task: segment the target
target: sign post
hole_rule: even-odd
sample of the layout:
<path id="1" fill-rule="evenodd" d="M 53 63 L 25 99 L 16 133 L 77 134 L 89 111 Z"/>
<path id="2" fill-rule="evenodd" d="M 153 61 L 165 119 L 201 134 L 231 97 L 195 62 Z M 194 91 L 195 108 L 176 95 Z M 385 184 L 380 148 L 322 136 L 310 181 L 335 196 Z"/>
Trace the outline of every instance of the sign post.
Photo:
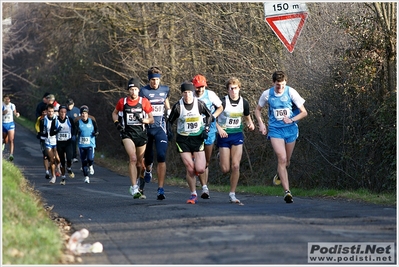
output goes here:
<path id="1" fill-rule="evenodd" d="M 298 3 L 288 2 L 284 3 L 266 2 L 264 4 L 265 20 L 288 50 L 291 54 L 293 51 L 296 43 L 299 36 L 301 32 L 308 15 L 308 11 L 305 3 Z"/>

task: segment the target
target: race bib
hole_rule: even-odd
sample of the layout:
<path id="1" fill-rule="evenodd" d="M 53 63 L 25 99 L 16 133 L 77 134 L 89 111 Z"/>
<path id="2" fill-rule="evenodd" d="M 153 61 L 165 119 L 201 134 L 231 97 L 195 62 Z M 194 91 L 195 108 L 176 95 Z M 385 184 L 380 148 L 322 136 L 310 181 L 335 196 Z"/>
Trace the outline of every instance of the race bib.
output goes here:
<path id="1" fill-rule="evenodd" d="M 163 104 L 157 105 L 154 104 L 152 105 L 153 109 L 153 116 L 163 116 L 164 114 L 164 106 Z"/>
<path id="2" fill-rule="evenodd" d="M 85 145 L 89 145 L 90 143 L 90 137 L 80 137 L 79 142 L 79 144 Z"/>
<path id="3" fill-rule="evenodd" d="M 282 109 L 274 109 L 273 111 L 274 113 L 274 117 L 278 120 L 284 120 L 282 119 L 286 116 L 288 117 L 290 113 L 290 109 L 288 108 L 284 108 Z"/>
<path id="4" fill-rule="evenodd" d="M 57 138 L 58 136 L 58 141 L 65 141 L 70 139 L 71 138 L 71 134 L 69 132 L 65 133 L 60 132 L 59 134 L 58 132 Z"/>
<path id="5" fill-rule="evenodd" d="M 139 120 L 137 120 L 135 115 L 132 113 L 128 113 L 126 117 L 126 124 L 129 125 L 139 125 L 141 124 Z"/>
<path id="6" fill-rule="evenodd" d="M 241 125 L 241 117 L 227 117 L 226 122 L 226 128 L 239 128 Z"/>
<path id="7" fill-rule="evenodd" d="M 201 118 L 202 117 L 189 117 L 185 119 L 184 127 L 184 131 L 187 133 L 193 133 L 198 132 L 201 126 L 199 122 Z"/>
<path id="8" fill-rule="evenodd" d="M 3 115 L 4 121 L 3 122 L 7 123 L 12 121 L 12 117 L 11 114 L 7 113 L 8 114 Z"/>

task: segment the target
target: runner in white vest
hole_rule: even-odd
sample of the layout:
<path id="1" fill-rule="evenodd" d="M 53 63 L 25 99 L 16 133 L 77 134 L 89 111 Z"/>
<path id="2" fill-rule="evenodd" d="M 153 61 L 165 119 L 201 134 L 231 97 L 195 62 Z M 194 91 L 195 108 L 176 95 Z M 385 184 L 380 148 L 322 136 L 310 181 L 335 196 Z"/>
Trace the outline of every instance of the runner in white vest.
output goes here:
<path id="1" fill-rule="evenodd" d="M 3 137 L 3 142 L 2 149 L 4 152 L 5 144 L 10 143 L 10 152 L 9 159 L 11 162 L 14 158 L 13 154 L 14 152 L 14 145 L 15 129 L 14 116 L 19 117 L 20 115 L 16 110 L 16 105 L 10 102 L 10 97 L 8 96 L 4 96 L 3 100 L 2 115 Z"/>

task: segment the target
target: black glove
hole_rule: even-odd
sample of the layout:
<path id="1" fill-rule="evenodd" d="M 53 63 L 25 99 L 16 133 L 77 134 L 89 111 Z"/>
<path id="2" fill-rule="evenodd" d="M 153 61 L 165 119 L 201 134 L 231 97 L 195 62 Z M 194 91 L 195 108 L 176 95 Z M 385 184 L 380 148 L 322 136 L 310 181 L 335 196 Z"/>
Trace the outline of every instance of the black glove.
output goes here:
<path id="1" fill-rule="evenodd" d="M 135 119 L 141 123 L 143 123 L 143 121 L 142 114 L 140 113 L 135 113 L 134 115 Z"/>
<path id="2" fill-rule="evenodd" d="M 62 126 L 61 125 L 57 128 L 56 132 L 58 133 L 62 130 Z"/>
<path id="3" fill-rule="evenodd" d="M 99 132 L 94 132 L 93 130 L 92 135 L 92 136 L 97 137 L 99 134 Z"/>
<path id="4" fill-rule="evenodd" d="M 171 125 L 172 124 L 168 121 L 166 122 L 167 130 L 167 135 L 168 141 L 172 141 L 174 136 L 173 131 Z"/>
<path id="5" fill-rule="evenodd" d="M 209 129 L 209 128 L 210 127 L 205 127 L 205 128 L 202 133 L 201 136 L 205 141 L 208 137 Z"/>
<path id="6" fill-rule="evenodd" d="M 41 134 L 39 133 L 37 133 L 36 137 L 37 139 L 41 139 Z"/>
<path id="7" fill-rule="evenodd" d="M 124 131 L 124 129 L 123 125 L 120 125 L 122 124 L 118 121 L 115 121 L 114 123 L 118 131 L 119 129 L 120 132 Z"/>

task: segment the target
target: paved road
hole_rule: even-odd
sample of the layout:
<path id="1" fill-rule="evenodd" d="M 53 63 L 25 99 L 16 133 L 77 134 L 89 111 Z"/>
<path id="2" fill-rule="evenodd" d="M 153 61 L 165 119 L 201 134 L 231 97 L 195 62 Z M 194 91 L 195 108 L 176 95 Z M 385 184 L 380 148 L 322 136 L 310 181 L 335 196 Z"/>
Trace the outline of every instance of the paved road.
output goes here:
<path id="1" fill-rule="evenodd" d="M 80 171 L 80 162 L 72 166 L 77 178 L 68 180 L 65 186 L 60 185 L 58 179 L 56 184 L 52 185 L 45 179 L 38 141 L 32 133 L 17 124 L 15 158 L 14 162 L 41 193 L 48 205 L 54 205 L 54 211 L 71 222 L 75 229 L 87 228 L 91 233 L 85 242 L 93 243 L 99 240 L 104 246 L 103 254 L 83 254 L 83 264 L 251 264 L 308 264 L 307 253 L 308 242 L 396 242 L 396 206 L 389 207 L 338 200 L 298 197 L 294 197 L 295 203 L 286 205 L 281 196 L 255 196 L 247 194 L 236 195 L 245 205 L 241 206 L 228 203 L 228 195 L 224 193 L 211 192 L 211 200 L 201 200 L 195 205 L 184 204 L 188 196 L 188 188 L 165 186 L 167 200 L 160 201 L 156 200 L 156 183 L 150 183 L 146 185 L 147 200 L 134 200 L 128 193 L 129 179 L 97 165 L 90 184 L 83 183 L 83 177 Z"/>

